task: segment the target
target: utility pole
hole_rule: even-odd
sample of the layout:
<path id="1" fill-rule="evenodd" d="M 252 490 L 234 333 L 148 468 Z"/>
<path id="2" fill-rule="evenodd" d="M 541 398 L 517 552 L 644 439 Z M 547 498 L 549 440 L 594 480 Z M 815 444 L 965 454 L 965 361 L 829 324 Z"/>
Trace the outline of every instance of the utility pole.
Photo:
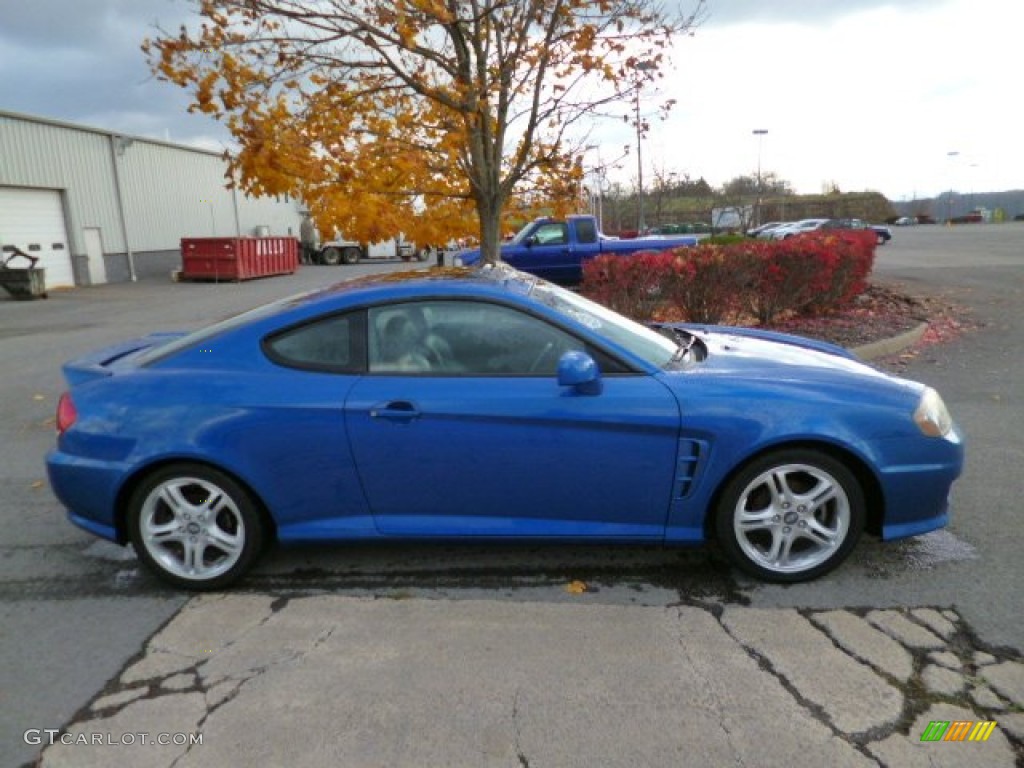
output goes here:
<path id="1" fill-rule="evenodd" d="M 751 133 L 757 137 L 758 144 L 757 163 L 757 197 L 755 211 L 755 221 L 754 226 L 761 226 L 762 186 L 761 163 L 762 142 L 764 136 L 768 133 L 768 129 L 754 129 Z"/>
<path id="2" fill-rule="evenodd" d="M 643 177 L 642 154 L 642 124 L 640 108 L 640 93 L 642 84 L 639 75 L 636 83 L 635 106 L 635 115 L 637 139 L 637 165 L 638 193 L 637 197 L 638 205 L 638 235 L 642 235 L 645 228 L 644 211 Z M 655 63 L 650 61 L 639 61 L 633 67 L 640 72 L 654 71 L 657 67 Z"/>

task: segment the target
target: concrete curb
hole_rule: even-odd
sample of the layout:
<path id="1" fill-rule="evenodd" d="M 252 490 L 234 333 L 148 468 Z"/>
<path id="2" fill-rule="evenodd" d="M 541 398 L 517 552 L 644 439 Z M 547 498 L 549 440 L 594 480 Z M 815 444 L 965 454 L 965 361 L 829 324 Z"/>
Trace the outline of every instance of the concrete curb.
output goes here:
<path id="1" fill-rule="evenodd" d="M 850 348 L 851 351 L 863 360 L 869 360 L 897 353 L 913 345 L 919 341 L 929 327 L 928 322 L 923 322 L 914 328 L 893 337 Z"/>

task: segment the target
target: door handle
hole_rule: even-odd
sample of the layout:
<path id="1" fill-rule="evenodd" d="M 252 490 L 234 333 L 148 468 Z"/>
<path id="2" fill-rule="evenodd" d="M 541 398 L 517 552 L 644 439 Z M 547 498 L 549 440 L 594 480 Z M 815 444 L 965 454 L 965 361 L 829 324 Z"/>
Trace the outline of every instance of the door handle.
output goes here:
<path id="1" fill-rule="evenodd" d="M 371 407 L 370 412 L 371 418 L 380 418 L 399 423 L 409 423 L 415 419 L 420 417 L 421 413 L 416 408 L 414 404 L 408 401 L 392 401 Z"/>

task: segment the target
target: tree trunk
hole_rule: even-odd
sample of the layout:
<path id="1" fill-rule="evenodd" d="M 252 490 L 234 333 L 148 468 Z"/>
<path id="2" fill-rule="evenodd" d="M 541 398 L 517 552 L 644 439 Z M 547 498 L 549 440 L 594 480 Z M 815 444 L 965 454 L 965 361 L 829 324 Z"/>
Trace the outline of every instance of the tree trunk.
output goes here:
<path id="1" fill-rule="evenodd" d="M 493 265 L 500 262 L 501 226 L 502 206 L 500 201 L 481 196 L 477 201 L 477 208 L 480 224 L 480 231 L 481 241 L 480 245 L 481 257 L 481 263 Z"/>

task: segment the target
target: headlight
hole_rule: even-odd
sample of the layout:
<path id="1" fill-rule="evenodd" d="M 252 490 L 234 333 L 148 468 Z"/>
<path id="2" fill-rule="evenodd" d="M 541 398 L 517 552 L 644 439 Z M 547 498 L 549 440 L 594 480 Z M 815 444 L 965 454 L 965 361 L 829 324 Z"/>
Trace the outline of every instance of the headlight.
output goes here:
<path id="1" fill-rule="evenodd" d="M 922 394 L 920 401 L 913 415 L 914 420 L 924 435 L 935 437 L 945 437 L 952 431 L 952 419 L 941 397 L 934 389 L 927 387 Z"/>

